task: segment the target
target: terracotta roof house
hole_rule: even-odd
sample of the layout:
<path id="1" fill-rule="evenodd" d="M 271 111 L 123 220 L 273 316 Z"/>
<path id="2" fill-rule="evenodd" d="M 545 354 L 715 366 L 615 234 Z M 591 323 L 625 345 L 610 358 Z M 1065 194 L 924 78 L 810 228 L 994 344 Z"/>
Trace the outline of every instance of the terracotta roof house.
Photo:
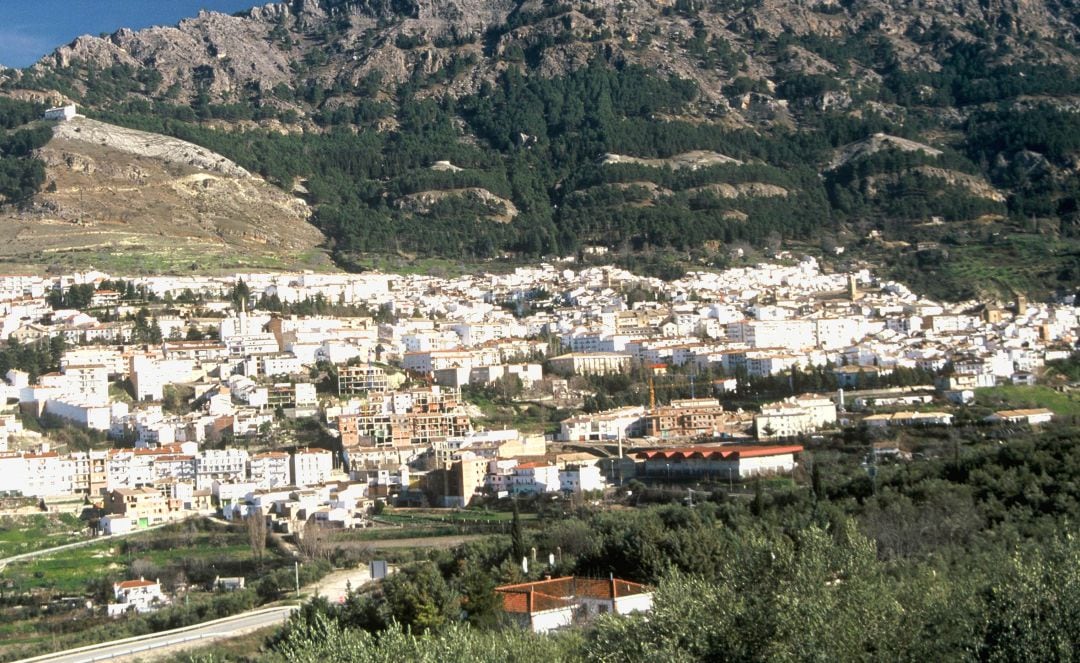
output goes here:
<path id="1" fill-rule="evenodd" d="M 540 633 L 586 621 L 597 615 L 606 613 L 627 614 L 634 612 L 648 612 L 652 606 L 652 590 L 645 585 L 615 578 L 599 579 L 568 576 L 538 581 L 497 587 L 495 591 L 502 599 L 505 613 L 521 626 Z"/>

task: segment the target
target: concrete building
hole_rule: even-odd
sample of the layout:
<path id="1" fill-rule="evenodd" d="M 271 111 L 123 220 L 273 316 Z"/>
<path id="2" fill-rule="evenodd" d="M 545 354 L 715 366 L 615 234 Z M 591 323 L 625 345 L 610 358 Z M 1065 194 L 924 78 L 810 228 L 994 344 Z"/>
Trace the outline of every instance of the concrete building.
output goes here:
<path id="1" fill-rule="evenodd" d="M 108 513 L 130 519 L 138 527 L 143 528 L 163 522 L 168 518 L 170 511 L 168 503 L 164 495 L 158 490 L 146 487 L 141 488 L 115 489 L 108 494 L 105 506 Z"/>
<path id="2" fill-rule="evenodd" d="M 644 418 L 646 410 L 641 406 L 630 406 L 592 414 L 577 415 L 561 422 L 559 439 L 563 441 L 610 441 L 642 436 L 645 432 Z"/>
<path id="3" fill-rule="evenodd" d="M 283 452 L 266 452 L 251 456 L 249 462 L 250 480 L 259 488 L 269 489 L 284 486 L 292 485 L 291 467 L 292 463 L 290 455 Z"/>
<path id="4" fill-rule="evenodd" d="M 333 464 L 332 453 L 326 450 L 305 448 L 297 450 L 292 456 L 292 475 L 293 483 L 297 486 L 311 486 L 320 485 L 329 480 Z"/>
<path id="5" fill-rule="evenodd" d="M 387 373 L 383 368 L 369 364 L 360 364 L 351 366 L 342 366 L 338 368 L 338 396 L 365 394 L 372 391 L 379 392 L 386 391 L 388 387 Z"/>
<path id="6" fill-rule="evenodd" d="M 804 395 L 761 406 L 761 413 L 755 417 L 755 425 L 758 439 L 773 439 L 796 436 L 814 431 L 820 428 L 835 424 L 837 420 L 836 406 L 830 398 L 811 395 Z"/>
<path id="7" fill-rule="evenodd" d="M 706 478 L 723 479 L 743 479 L 759 475 L 790 473 L 796 467 L 796 454 L 803 452 L 803 447 L 798 445 L 774 446 L 739 445 L 723 445 L 679 448 L 640 452 L 635 456 L 642 464 L 641 474 L 646 477 L 665 480 L 682 480 Z"/>
<path id="8" fill-rule="evenodd" d="M 463 458 L 452 463 L 448 474 L 449 486 L 443 499 L 445 507 L 453 507 L 462 508 L 468 506 L 474 497 L 480 495 L 483 491 L 488 465 L 488 458 Z"/>
<path id="9" fill-rule="evenodd" d="M 896 413 L 878 414 L 865 417 L 863 421 L 869 428 L 884 428 L 900 426 L 947 426 L 952 424 L 953 415 L 945 412 L 894 412 Z"/>
<path id="10" fill-rule="evenodd" d="M 572 494 L 585 492 L 602 491 L 607 486 L 599 466 L 593 465 L 578 465 L 576 466 L 569 466 L 559 472 L 560 489 L 563 493 Z"/>
<path id="11" fill-rule="evenodd" d="M 631 364 L 631 355 L 624 353 L 595 352 L 593 353 L 570 353 L 554 357 L 549 360 L 553 371 L 566 375 L 601 375 L 627 372 Z"/>
<path id="12" fill-rule="evenodd" d="M 49 108 L 43 112 L 42 119 L 48 121 L 68 121 L 77 117 L 77 107 L 74 103 L 62 106 Z"/>
<path id="13" fill-rule="evenodd" d="M 247 478 L 248 453 L 245 449 L 202 450 L 195 458 L 195 487 L 199 490 L 211 489 L 215 481 L 225 483 L 242 481 Z"/>
<path id="14" fill-rule="evenodd" d="M 985 418 L 986 421 L 992 423 L 1000 423 L 1004 422 L 1013 423 L 1025 423 L 1031 425 L 1039 425 L 1051 422 L 1055 415 L 1053 411 L 1043 408 L 1036 409 L 1023 409 L 998 411 Z"/>
<path id="15" fill-rule="evenodd" d="M 646 435 L 668 439 L 672 438 L 705 436 L 714 437 L 722 436 L 727 432 L 731 420 L 720 404 L 714 399 L 687 399 L 683 401 L 673 401 L 669 406 L 661 406 L 649 411 L 646 416 L 645 429 Z"/>
<path id="16" fill-rule="evenodd" d="M 558 466 L 552 463 L 542 462 L 531 462 L 516 465 L 512 470 L 510 490 L 514 495 L 525 494 L 538 494 L 558 492 L 561 488 Z"/>

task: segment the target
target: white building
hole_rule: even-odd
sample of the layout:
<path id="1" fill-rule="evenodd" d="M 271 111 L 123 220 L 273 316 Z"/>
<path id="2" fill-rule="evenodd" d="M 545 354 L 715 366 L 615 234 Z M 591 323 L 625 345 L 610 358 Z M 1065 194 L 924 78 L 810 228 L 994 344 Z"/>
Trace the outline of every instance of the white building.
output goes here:
<path id="1" fill-rule="evenodd" d="M 636 456 L 642 465 L 641 473 L 649 477 L 684 480 L 705 478 L 724 479 L 743 479 L 761 475 L 790 473 L 796 466 L 795 456 L 803 451 L 803 447 L 796 445 L 775 446 L 753 445 L 723 445 L 665 449 L 639 452 Z"/>
<path id="2" fill-rule="evenodd" d="M 199 490 L 210 489 L 215 481 L 220 482 L 236 482 L 245 480 L 247 476 L 248 453 L 245 449 L 233 449 L 211 450 L 203 450 L 197 455 L 195 469 L 196 474 L 195 487 Z"/>
<path id="3" fill-rule="evenodd" d="M 496 587 L 495 592 L 502 600 L 504 612 L 513 622 L 536 633 L 544 633 L 604 614 L 624 615 L 636 612 L 650 612 L 652 605 L 652 593 L 646 586 L 616 578 L 602 579 L 563 577 L 526 583 Z"/>
<path id="4" fill-rule="evenodd" d="M 605 488 L 606 484 L 599 467 L 595 465 L 583 465 L 574 467 L 569 467 L 559 472 L 560 490 L 565 493 L 575 493 L 601 491 Z"/>
<path id="5" fill-rule="evenodd" d="M 788 437 L 810 432 L 837 423 L 836 407 L 831 399 L 819 396 L 805 395 L 762 406 L 760 414 L 755 417 L 755 424 L 758 439 L 770 439 Z"/>
<path id="6" fill-rule="evenodd" d="M 293 483 L 297 486 L 307 486 L 320 485 L 329 480 L 333 463 L 331 452 L 321 449 L 299 449 L 292 456 L 292 473 Z"/>
<path id="7" fill-rule="evenodd" d="M 141 355 L 135 355 L 130 358 L 130 376 L 137 400 L 163 400 L 164 385 L 191 381 L 194 368 L 194 361 L 183 359 L 166 360 L 151 356 Z"/>
<path id="8" fill-rule="evenodd" d="M 250 479 L 257 487 L 267 489 L 292 485 L 291 464 L 291 459 L 289 454 L 282 452 L 267 452 L 250 456 L 249 465 Z"/>
<path id="9" fill-rule="evenodd" d="M 1012 423 L 1026 423 L 1030 425 L 1038 425 L 1051 422 L 1054 416 L 1054 412 L 1048 409 L 1042 408 L 1037 409 L 1025 409 L 998 411 L 985 418 L 986 422 L 997 423 L 1005 422 Z"/>
<path id="10" fill-rule="evenodd" d="M 884 428 L 900 426 L 947 426 L 953 423 L 953 414 L 942 412 L 895 412 L 897 413 L 878 414 L 865 417 L 863 421 L 870 428 Z"/>
<path id="11" fill-rule="evenodd" d="M 641 436 L 644 432 L 644 422 L 645 408 L 641 406 L 630 406 L 592 414 L 585 414 L 572 417 L 560 423 L 560 441 L 603 441 L 623 439 Z"/>
<path id="12" fill-rule="evenodd" d="M 68 104 L 68 105 L 50 108 L 43 112 L 42 119 L 48 121 L 68 121 L 77 117 L 77 108 L 75 104 Z"/>
<path id="13" fill-rule="evenodd" d="M 557 465 L 541 462 L 517 464 L 512 470 L 510 491 L 514 494 L 525 494 L 557 492 L 561 489 L 560 474 Z"/>
<path id="14" fill-rule="evenodd" d="M 168 598 L 163 594 L 159 581 L 149 581 L 141 578 L 137 580 L 122 581 L 113 585 L 115 603 L 108 604 L 108 616 L 115 617 L 130 612 L 145 613 L 154 611 L 168 604 Z"/>

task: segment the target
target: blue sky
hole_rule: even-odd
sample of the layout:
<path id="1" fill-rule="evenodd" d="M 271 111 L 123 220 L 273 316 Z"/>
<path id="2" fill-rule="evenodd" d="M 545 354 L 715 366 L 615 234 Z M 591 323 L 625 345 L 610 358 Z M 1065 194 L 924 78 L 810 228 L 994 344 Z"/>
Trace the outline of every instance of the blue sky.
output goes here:
<path id="1" fill-rule="evenodd" d="M 0 0 L 0 64 L 11 67 L 25 67 L 82 34 L 110 33 L 122 27 L 137 29 L 154 25 L 172 25 L 184 18 L 196 15 L 200 9 L 204 9 L 230 13 L 268 2 L 271 0 Z"/>

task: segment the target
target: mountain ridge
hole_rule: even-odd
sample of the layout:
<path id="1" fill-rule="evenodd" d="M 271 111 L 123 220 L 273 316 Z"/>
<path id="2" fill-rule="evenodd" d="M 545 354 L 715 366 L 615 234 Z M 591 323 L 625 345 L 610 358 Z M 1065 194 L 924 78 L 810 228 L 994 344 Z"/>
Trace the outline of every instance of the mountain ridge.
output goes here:
<path id="1" fill-rule="evenodd" d="M 682 263 L 726 265 L 727 246 L 744 241 L 764 249 L 782 241 L 809 250 L 851 249 L 844 255 L 883 264 L 896 274 L 919 268 L 927 286 L 960 298 L 987 286 L 1049 292 L 1073 289 L 1080 274 L 1077 109 L 1080 105 L 1080 52 L 1075 12 L 1066 2 L 930 0 L 916 8 L 891 0 L 795 4 L 773 0 L 580 1 L 564 2 L 449 0 L 300 0 L 256 7 L 234 16 L 204 12 L 173 27 L 78 38 L 26 70 L 1 72 L 0 93 L 56 92 L 77 101 L 102 120 L 183 138 L 215 151 L 288 191 L 303 191 L 338 265 L 361 269 L 372 252 L 476 259 L 575 252 L 592 245 L 633 252 L 662 250 Z M 745 165 L 715 161 L 680 171 L 651 167 L 687 153 L 718 153 Z M 506 224 L 484 223 L 492 211 L 484 197 L 447 194 L 463 190 L 485 191 L 518 210 Z M 1008 258 L 1033 242 L 1050 247 L 1046 267 Z M 927 255 L 916 248 L 945 242 L 954 250 Z M 881 252 L 878 235 L 890 245 L 911 247 L 909 252 Z M 867 141 L 872 149 L 836 156 Z M 611 153 L 632 159 L 604 164 Z"/>

